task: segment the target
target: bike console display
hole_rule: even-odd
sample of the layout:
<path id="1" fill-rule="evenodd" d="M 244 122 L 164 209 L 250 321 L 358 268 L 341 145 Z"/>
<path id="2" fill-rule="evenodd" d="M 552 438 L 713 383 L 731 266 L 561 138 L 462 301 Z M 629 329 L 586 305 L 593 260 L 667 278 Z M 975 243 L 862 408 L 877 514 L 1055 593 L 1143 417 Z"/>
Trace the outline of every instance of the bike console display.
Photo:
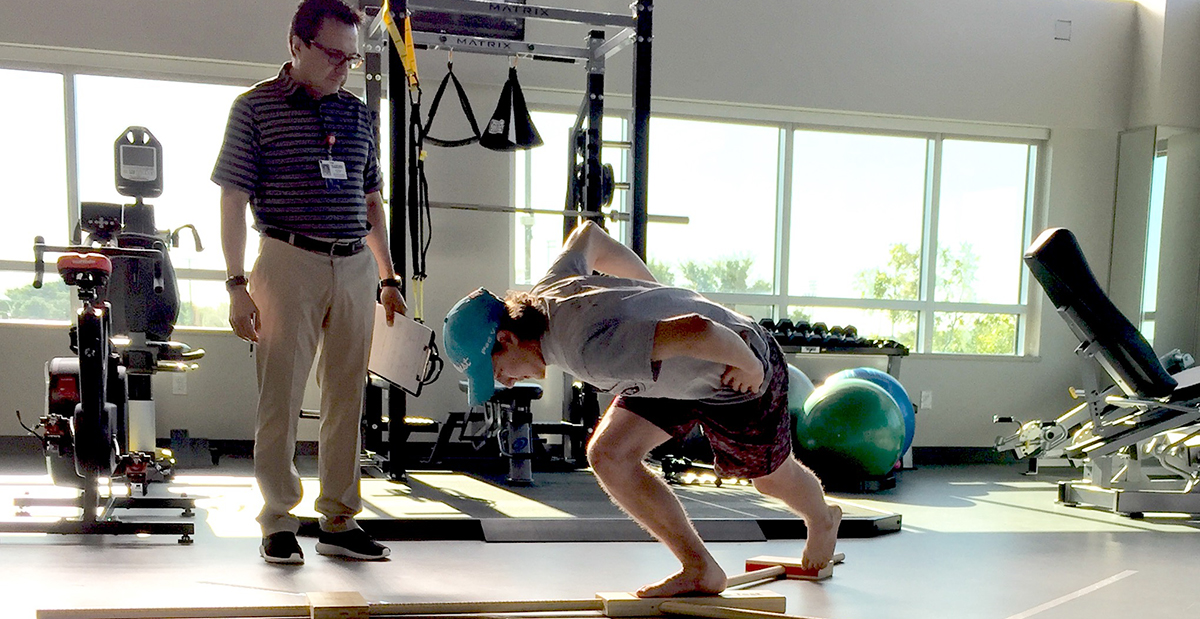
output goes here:
<path id="1" fill-rule="evenodd" d="M 132 125 L 124 131 L 114 144 L 114 155 L 116 188 L 121 195 L 140 198 L 152 198 L 160 196 L 163 190 L 162 173 L 163 154 L 161 145 L 148 129 Z"/>

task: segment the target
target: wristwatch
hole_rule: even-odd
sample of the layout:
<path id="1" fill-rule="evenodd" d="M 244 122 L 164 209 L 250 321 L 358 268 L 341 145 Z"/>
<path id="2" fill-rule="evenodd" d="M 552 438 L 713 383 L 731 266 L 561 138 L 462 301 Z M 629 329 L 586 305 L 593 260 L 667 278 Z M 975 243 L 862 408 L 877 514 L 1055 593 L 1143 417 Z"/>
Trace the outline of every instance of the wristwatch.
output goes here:
<path id="1" fill-rule="evenodd" d="M 395 278 L 384 278 L 380 280 L 377 289 L 377 301 L 381 301 L 382 297 L 382 292 L 385 287 L 391 287 L 400 290 L 402 287 L 400 281 Z"/>
<path id="2" fill-rule="evenodd" d="M 226 278 L 225 284 L 228 291 L 232 291 L 235 287 L 244 287 L 248 285 L 248 280 L 245 275 L 234 275 Z"/>

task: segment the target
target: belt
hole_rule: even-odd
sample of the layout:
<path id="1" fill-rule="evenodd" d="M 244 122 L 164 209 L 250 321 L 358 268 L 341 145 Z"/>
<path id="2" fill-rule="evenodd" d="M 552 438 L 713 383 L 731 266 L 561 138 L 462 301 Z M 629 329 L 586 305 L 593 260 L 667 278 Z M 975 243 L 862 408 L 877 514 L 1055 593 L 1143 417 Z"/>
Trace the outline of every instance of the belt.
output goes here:
<path id="1" fill-rule="evenodd" d="M 333 241 L 323 241 L 295 233 L 273 228 L 267 228 L 261 233 L 265 236 L 285 242 L 295 247 L 319 254 L 342 257 L 352 256 L 363 250 L 366 246 L 365 241 L 361 238 Z"/>

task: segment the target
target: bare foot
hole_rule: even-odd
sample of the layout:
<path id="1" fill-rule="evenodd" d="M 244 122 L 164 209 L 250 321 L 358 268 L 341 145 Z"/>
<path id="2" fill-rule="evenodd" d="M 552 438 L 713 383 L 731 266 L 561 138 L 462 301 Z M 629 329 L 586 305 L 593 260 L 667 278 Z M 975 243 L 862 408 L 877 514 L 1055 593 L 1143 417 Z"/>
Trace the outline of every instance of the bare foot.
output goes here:
<path id="1" fill-rule="evenodd" d="M 638 590 L 636 595 L 643 598 L 654 597 L 668 597 L 688 595 L 717 595 L 726 588 L 726 576 L 723 570 L 714 563 L 711 569 L 701 571 L 685 569 L 656 583 L 645 586 Z"/>
<path id="2" fill-rule="evenodd" d="M 828 518 L 822 521 L 806 522 L 808 532 L 806 543 L 801 562 L 803 568 L 818 570 L 824 568 L 831 560 L 836 546 L 838 529 L 842 518 L 842 509 L 836 505 L 829 505 L 828 510 Z"/>

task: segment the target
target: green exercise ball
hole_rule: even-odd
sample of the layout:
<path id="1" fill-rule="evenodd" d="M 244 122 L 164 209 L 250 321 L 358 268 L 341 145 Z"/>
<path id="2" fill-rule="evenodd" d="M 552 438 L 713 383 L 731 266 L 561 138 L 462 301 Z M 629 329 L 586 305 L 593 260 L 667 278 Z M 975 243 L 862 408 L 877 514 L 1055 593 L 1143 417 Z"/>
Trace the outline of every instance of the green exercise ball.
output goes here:
<path id="1" fill-rule="evenodd" d="M 843 477 L 884 475 L 892 470 L 901 453 L 906 430 L 903 416 L 894 398 L 881 387 L 867 380 L 856 378 L 843 378 L 826 382 L 806 399 L 802 411 L 794 417 L 795 429 L 795 449 L 797 457 L 819 474 Z"/>
<path id="2" fill-rule="evenodd" d="M 869 367 L 850 368 L 832 375 L 829 380 L 839 380 L 843 378 L 858 378 L 867 380 L 883 388 L 894 398 L 900 407 L 901 413 L 904 418 L 906 431 L 901 453 L 902 455 L 908 450 L 912 443 L 915 435 L 915 411 L 908 393 L 897 379 L 883 371 Z"/>

